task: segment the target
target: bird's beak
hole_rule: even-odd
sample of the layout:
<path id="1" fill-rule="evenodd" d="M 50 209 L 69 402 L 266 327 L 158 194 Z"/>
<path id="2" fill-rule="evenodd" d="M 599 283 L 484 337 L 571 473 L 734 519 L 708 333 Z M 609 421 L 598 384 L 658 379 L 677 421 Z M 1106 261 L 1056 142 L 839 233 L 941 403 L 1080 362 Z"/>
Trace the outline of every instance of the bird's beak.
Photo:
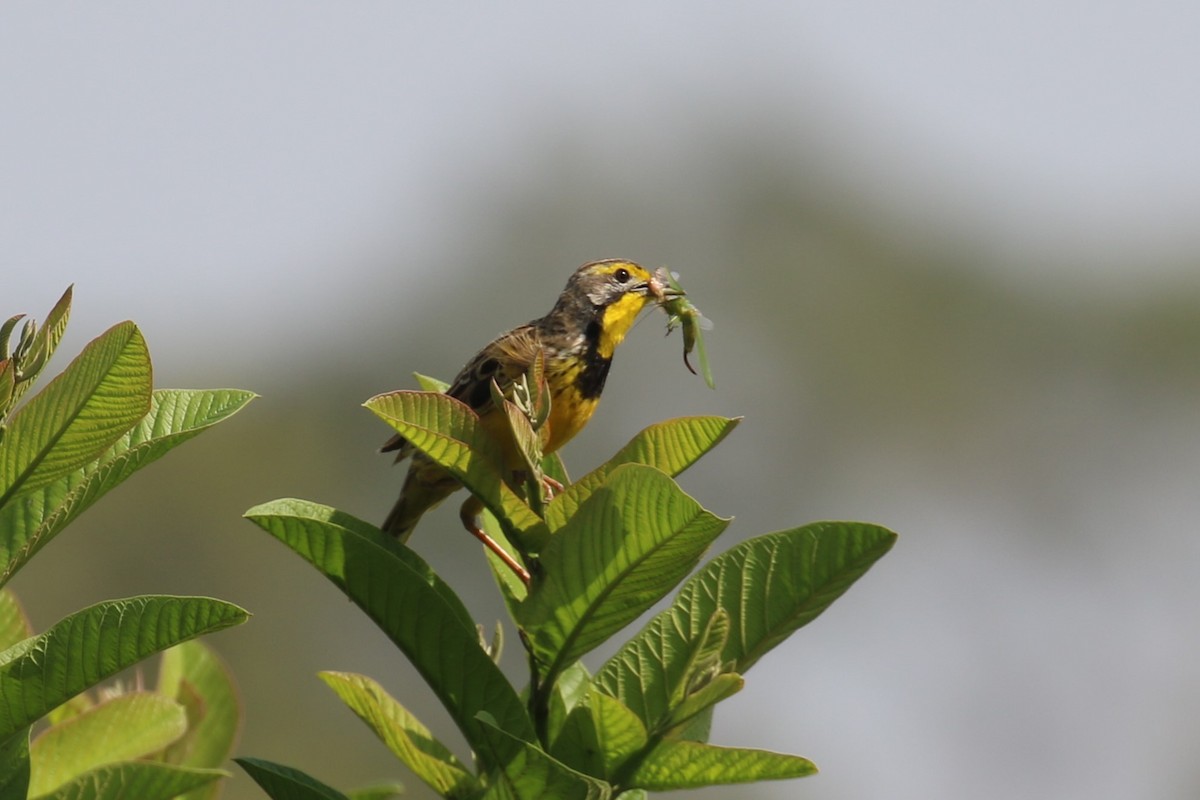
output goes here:
<path id="1" fill-rule="evenodd" d="M 663 270 L 659 270 L 647 281 L 639 286 L 644 293 L 654 298 L 656 302 L 661 303 L 671 298 L 682 296 L 685 294 L 682 290 L 672 287 L 668 279 L 659 274 Z"/>

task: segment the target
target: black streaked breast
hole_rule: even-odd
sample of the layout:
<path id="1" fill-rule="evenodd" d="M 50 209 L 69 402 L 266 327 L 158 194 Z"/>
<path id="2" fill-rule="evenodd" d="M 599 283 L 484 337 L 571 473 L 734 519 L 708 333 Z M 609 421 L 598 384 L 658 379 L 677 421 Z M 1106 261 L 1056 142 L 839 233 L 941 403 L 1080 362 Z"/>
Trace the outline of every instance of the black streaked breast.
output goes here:
<path id="1" fill-rule="evenodd" d="M 586 400 L 593 400 L 598 399 L 603 390 L 611 364 L 611 358 L 605 358 L 599 355 L 597 349 L 598 329 L 594 337 L 591 325 L 587 331 L 588 347 L 582 357 L 583 365 L 576 379 L 576 383 L 582 397 Z"/>

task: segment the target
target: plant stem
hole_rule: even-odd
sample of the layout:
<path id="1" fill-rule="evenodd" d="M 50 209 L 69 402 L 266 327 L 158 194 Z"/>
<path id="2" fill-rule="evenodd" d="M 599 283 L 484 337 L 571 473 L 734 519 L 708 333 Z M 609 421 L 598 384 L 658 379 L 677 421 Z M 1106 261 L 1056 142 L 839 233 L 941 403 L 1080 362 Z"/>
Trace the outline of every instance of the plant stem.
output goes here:
<path id="1" fill-rule="evenodd" d="M 535 733 L 543 748 L 549 748 L 549 732 L 548 728 L 549 716 L 549 697 L 546 685 L 541 679 L 537 661 L 531 649 L 528 651 L 530 672 L 530 686 L 528 706 L 529 713 L 534 725 Z"/>

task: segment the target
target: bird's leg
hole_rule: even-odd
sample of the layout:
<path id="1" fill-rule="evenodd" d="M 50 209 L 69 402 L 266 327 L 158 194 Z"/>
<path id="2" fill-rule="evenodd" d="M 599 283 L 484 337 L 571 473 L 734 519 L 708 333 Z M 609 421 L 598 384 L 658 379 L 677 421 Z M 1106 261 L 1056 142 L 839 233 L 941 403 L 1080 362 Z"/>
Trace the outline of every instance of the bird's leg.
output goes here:
<path id="1" fill-rule="evenodd" d="M 564 485 L 560 482 L 548 475 L 542 474 L 542 480 L 546 491 L 547 503 L 564 490 Z"/>
<path id="2" fill-rule="evenodd" d="M 523 487 L 525 497 L 529 499 L 540 483 L 543 490 L 542 495 L 543 503 L 548 503 L 566 488 L 562 483 L 538 470 L 533 475 L 527 470 L 513 470 L 510 486 L 520 493 Z M 529 504 L 539 516 L 543 516 L 543 509 L 530 500 Z"/>
<path id="3" fill-rule="evenodd" d="M 465 528 L 502 561 L 523 583 L 528 588 L 532 579 L 530 574 L 519 562 L 484 531 L 478 524 L 478 517 L 483 509 L 483 503 L 477 498 L 473 496 L 464 502 L 460 510 L 460 518 Z"/>

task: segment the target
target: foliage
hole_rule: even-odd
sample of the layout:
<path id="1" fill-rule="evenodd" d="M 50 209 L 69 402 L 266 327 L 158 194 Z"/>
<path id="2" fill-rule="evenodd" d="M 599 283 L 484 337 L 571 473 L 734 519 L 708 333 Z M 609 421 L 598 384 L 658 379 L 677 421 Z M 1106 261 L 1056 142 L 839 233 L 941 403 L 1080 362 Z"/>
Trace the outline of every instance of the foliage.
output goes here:
<path id="1" fill-rule="evenodd" d="M 218 766 L 230 752 L 240 716 L 231 679 L 213 655 L 192 638 L 244 622 L 248 614 L 230 603 L 203 597 L 143 596 L 102 602 L 77 612 L 35 636 L 11 592 L 0 591 L 0 798 L 40 797 L 79 800 L 127 797 L 202 800 L 215 796 Z M 55 351 L 65 331 L 73 295 L 69 288 L 40 326 L 28 319 L 11 347 L 21 314 L 0 325 L 0 587 L 94 502 L 138 470 L 242 408 L 254 395 L 237 390 L 153 390 L 151 361 L 142 334 L 132 322 L 120 322 L 88 344 L 60 375 L 19 406 Z M 118 690 L 92 696 L 86 692 L 151 655 L 165 650 L 158 691 Z M 31 727 L 46 717 L 49 726 L 30 743 Z"/>
<path id="2" fill-rule="evenodd" d="M 893 545 L 894 533 L 862 523 L 818 523 L 753 538 L 714 558 L 683 584 L 672 605 L 656 615 L 592 676 L 579 659 L 634 621 L 686 578 L 730 520 L 711 514 L 685 493 L 673 479 L 718 443 L 736 426 L 738 419 L 697 417 L 669 420 L 642 431 L 609 461 L 571 484 L 557 459 L 533 453 L 546 475 L 559 477 L 566 488 L 547 503 L 527 503 L 523 485 L 509 485 L 499 465 L 498 446 L 468 407 L 438 392 L 436 382 L 422 379 L 429 391 L 389 393 L 368 400 L 366 406 L 462 482 L 487 508 L 486 527 L 533 576 L 528 587 L 489 553 L 493 572 L 528 654 L 529 686 L 519 691 L 497 667 L 494 653 L 454 592 L 414 552 L 367 523 L 333 508 L 290 498 L 251 508 L 245 516 L 305 559 L 346 593 L 410 659 L 454 720 L 474 755 L 474 764 L 463 763 L 372 678 L 338 671 L 320 676 L 416 776 L 445 798 L 642 798 L 645 792 L 804 776 L 816 770 L 806 758 L 765 751 L 708 745 L 712 707 L 742 689 L 744 673 L 773 647 L 820 614 Z M 294 769 L 252 760 L 240 761 L 272 798 L 328 798 L 344 796 Z M 537 391 L 508 418 L 523 449 L 536 442 Z"/>

